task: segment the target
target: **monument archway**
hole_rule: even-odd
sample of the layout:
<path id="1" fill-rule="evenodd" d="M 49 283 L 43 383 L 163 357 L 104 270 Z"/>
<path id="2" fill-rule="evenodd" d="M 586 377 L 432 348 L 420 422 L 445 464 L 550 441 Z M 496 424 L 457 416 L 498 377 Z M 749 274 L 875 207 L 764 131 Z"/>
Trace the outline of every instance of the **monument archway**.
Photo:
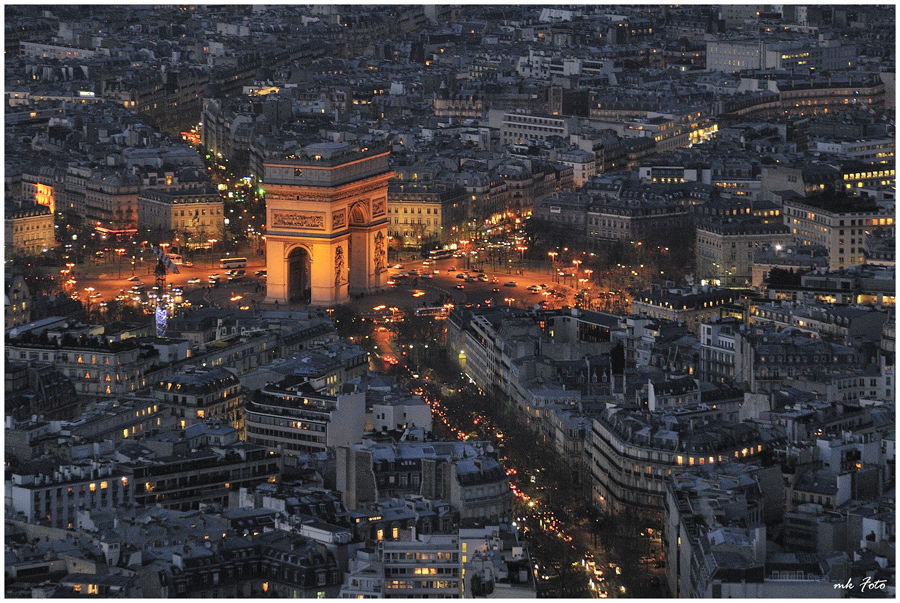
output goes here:
<path id="1" fill-rule="evenodd" d="M 387 197 L 388 181 L 392 175 L 388 163 L 389 148 L 360 148 L 342 143 L 321 143 L 311 145 L 282 159 L 265 163 L 265 189 L 267 210 L 267 302 L 296 303 L 330 305 L 347 301 L 351 295 L 375 291 L 383 287 L 386 281 Z"/>
<path id="2" fill-rule="evenodd" d="M 310 280 L 311 259 L 307 250 L 299 246 L 291 250 L 286 259 L 288 276 L 287 281 L 287 295 L 289 303 L 309 303 L 311 297 Z"/>

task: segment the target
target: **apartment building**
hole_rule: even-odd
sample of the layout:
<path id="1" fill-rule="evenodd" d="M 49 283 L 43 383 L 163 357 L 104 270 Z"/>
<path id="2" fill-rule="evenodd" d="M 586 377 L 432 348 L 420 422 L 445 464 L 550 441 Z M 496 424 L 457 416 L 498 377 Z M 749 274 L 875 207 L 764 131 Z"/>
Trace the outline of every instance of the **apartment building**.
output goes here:
<path id="1" fill-rule="evenodd" d="M 755 252 L 770 246 L 787 246 L 794 240 L 787 226 L 780 224 L 767 224 L 754 220 L 727 221 L 721 220 L 706 220 L 697 226 L 696 237 L 696 277 L 725 287 L 748 286 L 752 283 Z"/>
<path id="2" fill-rule="evenodd" d="M 740 330 L 742 322 L 733 318 L 724 318 L 702 323 L 700 339 L 700 365 L 698 375 L 699 380 L 715 383 L 731 383 L 734 378 L 734 363 L 735 333 Z"/>
<path id="3" fill-rule="evenodd" d="M 90 224 L 108 228 L 113 230 L 138 228 L 140 219 L 139 204 L 140 179 L 132 174 L 115 172 L 95 171 L 84 183 L 84 195 L 85 217 Z"/>
<path id="4" fill-rule="evenodd" d="M 519 112 L 510 112 L 500 109 L 489 109 L 488 114 L 488 124 L 492 127 L 500 129 L 501 135 L 501 143 L 509 145 L 529 146 L 539 144 L 552 137 L 559 137 L 567 141 L 570 134 L 575 132 L 572 118 L 541 113 Z"/>
<path id="5" fill-rule="evenodd" d="M 448 242 L 451 234 L 451 227 L 464 220 L 468 213 L 468 196 L 464 188 L 395 181 L 389 185 L 387 206 L 388 234 L 404 247 L 418 247 L 423 244 Z"/>
<path id="6" fill-rule="evenodd" d="M 383 569 L 384 573 L 384 598 L 462 598 L 462 578 L 460 536 L 452 535 L 419 535 L 415 540 L 399 542 L 385 542 L 381 543 Z"/>
<path id="7" fill-rule="evenodd" d="M 864 198 L 840 198 L 832 196 L 794 198 L 784 199 L 782 212 L 785 224 L 790 230 L 796 243 L 803 245 L 823 245 L 829 252 L 829 269 L 836 270 L 864 263 L 865 257 L 866 235 L 877 229 L 893 232 L 895 227 L 893 215 L 872 201 Z"/>
<path id="8" fill-rule="evenodd" d="M 215 504 L 227 506 L 232 488 L 236 491 L 241 487 L 253 487 L 264 482 L 275 481 L 280 477 L 280 461 L 273 452 L 261 446 L 240 442 L 224 445 L 201 447 L 192 450 L 176 445 L 167 448 L 173 453 L 167 456 L 156 455 L 118 464 L 118 468 L 125 475 L 132 490 L 133 502 L 139 505 L 160 506 L 167 509 L 184 510 L 199 509 L 201 504 Z"/>
<path id="9" fill-rule="evenodd" d="M 11 361 L 26 362 L 30 365 L 51 364 L 74 383 L 78 394 L 99 397 L 112 397 L 139 390 L 147 386 L 145 374 L 155 362 L 158 354 L 154 350 L 142 348 L 133 338 L 114 343 L 95 341 L 79 342 L 62 338 L 52 343 L 27 343 L 21 339 L 8 341 L 5 347 L 6 358 Z"/>
<path id="10" fill-rule="evenodd" d="M 840 170 L 843 187 L 848 194 L 867 196 L 870 190 L 880 191 L 885 187 L 892 187 L 895 183 L 896 172 L 892 158 L 888 160 L 888 165 L 874 165 L 861 161 L 854 160 L 850 161 L 842 161 Z M 886 198 L 894 198 L 892 194 Z"/>
<path id="11" fill-rule="evenodd" d="M 130 395 L 110 400 L 105 400 L 92 406 L 77 417 L 73 417 L 65 424 L 65 428 L 73 435 L 83 438 L 87 441 L 111 441 L 115 443 L 144 438 L 154 433 L 172 428 L 174 424 L 155 399 Z"/>
<path id="12" fill-rule="evenodd" d="M 51 473 L 27 472 L 23 467 L 19 472 L 13 471 L 8 493 L 12 510 L 27 522 L 59 528 L 74 528 L 77 512 L 82 509 L 111 510 L 119 506 L 134 502 L 135 487 L 127 472 L 108 462 L 89 461 L 61 465 Z"/>
<path id="13" fill-rule="evenodd" d="M 222 421 L 236 429 L 241 439 L 245 439 L 245 428 L 243 407 L 244 393 L 240 381 L 233 373 L 222 367 L 214 367 L 206 369 L 190 369 L 182 373 L 173 375 L 156 383 L 152 388 L 152 395 L 168 409 L 182 429 L 206 420 L 217 420 Z"/>
<path id="14" fill-rule="evenodd" d="M 832 155 L 842 160 L 850 159 L 871 165 L 883 165 L 890 168 L 894 165 L 895 147 L 895 142 L 893 138 L 869 138 L 860 140 L 839 140 L 825 139 L 815 141 L 810 150 L 827 155 Z"/>
<path id="15" fill-rule="evenodd" d="M 420 494 L 430 499 L 446 500 L 458 512 L 461 520 L 488 521 L 509 520 L 513 507 L 513 497 L 506 472 L 497 460 L 485 454 L 483 442 L 450 442 L 436 441 L 427 443 L 405 442 L 394 444 L 376 444 L 369 442 L 338 447 L 336 452 L 337 462 L 337 490 L 342 492 L 344 504 L 351 510 L 359 509 L 380 501 L 412 494 Z"/>
<path id="16" fill-rule="evenodd" d="M 735 384 L 743 384 L 753 393 L 768 392 L 784 387 L 786 381 L 808 378 L 812 381 L 826 381 L 829 373 L 838 373 L 852 370 L 858 366 L 857 355 L 854 349 L 847 346 L 828 342 L 791 330 L 777 332 L 771 328 L 735 332 Z"/>
<path id="17" fill-rule="evenodd" d="M 595 197 L 589 204 L 585 218 L 588 241 L 616 240 L 623 241 L 634 241 L 651 240 L 662 232 L 675 232 L 692 227 L 691 217 L 686 207 L 661 199 L 652 199 L 633 191 L 623 193 L 618 199 L 603 200 Z M 552 205 L 549 211 L 553 212 Z"/>
<path id="18" fill-rule="evenodd" d="M 364 392 L 332 395 L 316 391 L 303 376 L 286 379 L 277 384 L 267 386 L 255 392 L 250 400 L 245 403 L 245 415 L 247 442 L 257 444 L 290 456 L 296 456 L 307 453 L 323 451 L 330 447 L 345 446 L 360 440 L 365 430 L 366 417 Z"/>
<path id="19" fill-rule="evenodd" d="M 751 459 L 763 452 L 767 445 L 761 435 L 749 424 L 721 421 L 711 417 L 704 421 L 686 419 L 682 421 L 678 417 L 643 412 L 631 407 L 610 406 L 594 419 L 585 446 L 586 463 L 591 480 L 591 500 L 601 508 L 613 513 L 627 509 L 650 514 L 664 512 L 666 485 L 671 477 L 695 466 L 716 464 L 736 459 Z"/>
<path id="20" fill-rule="evenodd" d="M 667 488 L 665 544 L 667 555 L 666 578 L 670 592 L 677 598 L 741 598 L 788 597 L 797 592 L 813 597 L 832 598 L 843 596 L 832 587 L 842 577 L 840 560 L 824 554 L 768 553 L 767 548 L 767 517 L 771 508 L 779 506 L 784 491 L 778 487 L 781 477 L 768 470 L 732 463 L 684 473 L 670 480 Z M 740 500 L 740 510 L 730 513 L 727 521 L 715 509 L 730 508 Z"/>
<path id="21" fill-rule="evenodd" d="M 632 302 L 632 313 L 637 314 L 644 314 L 649 317 L 681 322 L 687 325 L 691 332 L 699 336 L 702 322 L 719 313 L 722 307 L 731 304 L 740 303 L 750 291 L 738 289 L 722 289 L 693 287 L 691 288 L 676 288 L 656 289 L 639 293 Z"/>
<path id="22" fill-rule="evenodd" d="M 50 166 L 35 166 L 30 170 L 25 169 L 21 175 L 22 185 L 22 195 L 28 202 L 49 207 L 51 215 L 57 211 L 57 196 L 59 196 L 60 188 L 57 181 L 57 169 Z"/>
<path id="23" fill-rule="evenodd" d="M 752 311 L 751 320 L 753 324 L 771 323 L 780 328 L 791 327 L 795 330 L 808 333 L 816 337 L 849 345 L 852 340 L 863 339 L 876 342 L 890 316 L 886 313 L 866 307 L 852 307 L 829 304 L 811 304 L 787 302 L 780 305 L 770 304 L 756 306 Z"/>
<path id="24" fill-rule="evenodd" d="M 43 205 L 32 205 L 13 207 L 7 205 L 4 217 L 5 227 L 5 249 L 12 254 L 39 255 L 56 249 L 56 233 L 54 215 L 50 207 Z"/>
<path id="25" fill-rule="evenodd" d="M 579 188 L 591 180 L 596 173 L 596 154 L 592 151 L 587 151 L 580 149 L 576 149 L 558 153 L 557 159 L 560 163 L 573 167 L 574 188 Z"/>
<path id="26" fill-rule="evenodd" d="M 5 275 L 4 281 L 5 297 L 4 303 L 5 325 L 7 329 L 30 322 L 32 307 L 32 300 L 27 283 L 22 275 Z M 7 249 L 9 249 L 8 242 Z"/>
<path id="27" fill-rule="evenodd" d="M 280 530 L 239 537 L 233 537 L 209 547 L 199 543 L 189 543 L 176 547 L 151 547 L 150 552 L 155 558 L 137 568 L 136 577 L 145 598 L 216 598 L 225 599 L 259 597 L 300 598 L 324 599 L 337 597 L 341 581 L 340 565 L 335 555 L 326 545 L 315 542 L 305 536 Z"/>
<path id="28" fill-rule="evenodd" d="M 219 194 L 210 186 L 200 186 L 195 189 L 175 190 L 166 190 L 152 189 L 142 190 L 137 200 L 137 226 L 140 232 L 152 232 L 183 237 L 186 246 L 190 248 L 207 244 L 209 238 L 221 240 L 224 229 L 223 201 Z"/>

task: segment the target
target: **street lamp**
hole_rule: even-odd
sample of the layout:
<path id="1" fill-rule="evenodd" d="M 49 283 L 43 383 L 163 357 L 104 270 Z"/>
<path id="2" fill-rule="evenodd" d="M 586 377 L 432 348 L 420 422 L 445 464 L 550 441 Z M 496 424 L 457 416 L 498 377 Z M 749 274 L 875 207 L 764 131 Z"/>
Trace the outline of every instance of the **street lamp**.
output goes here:
<path id="1" fill-rule="evenodd" d="M 575 271 L 573 275 L 573 277 L 577 274 L 579 267 L 583 262 L 582 260 L 577 259 L 573 259 L 572 262 L 575 266 Z"/>
<path id="2" fill-rule="evenodd" d="M 87 287 L 85 287 L 84 290 L 87 294 L 87 312 L 90 313 L 90 310 L 91 296 L 95 290 L 95 288 L 91 286 Z"/>

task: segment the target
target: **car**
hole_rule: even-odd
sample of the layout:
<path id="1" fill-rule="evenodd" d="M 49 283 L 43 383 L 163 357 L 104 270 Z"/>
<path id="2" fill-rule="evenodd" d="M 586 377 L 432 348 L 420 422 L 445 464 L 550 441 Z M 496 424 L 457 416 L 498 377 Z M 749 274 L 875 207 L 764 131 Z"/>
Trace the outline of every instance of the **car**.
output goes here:
<path id="1" fill-rule="evenodd" d="M 448 269 L 448 273 L 456 271 L 458 269 L 454 266 L 452 266 Z"/>
<path id="2" fill-rule="evenodd" d="M 539 292 L 541 288 L 536 285 L 532 285 L 527 287 L 527 290 L 533 294 L 535 294 Z"/>
<path id="3" fill-rule="evenodd" d="M 403 268 L 404 267 L 400 264 L 395 264 L 397 265 L 393 265 L 392 268 L 399 270 Z"/>
<path id="4" fill-rule="evenodd" d="M 135 276 L 132 276 L 128 278 L 127 281 L 132 282 L 137 282 L 140 280 L 139 277 Z"/>
<path id="5" fill-rule="evenodd" d="M 483 273 L 478 276 L 478 280 L 482 282 L 486 282 L 489 280 L 487 276 Z"/>
<path id="6" fill-rule="evenodd" d="M 422 278 L 429 279 L 433 278 L 433 274 L 428 273 L 424 273 L 420 275 L 418 275 Z"/>
<path id="7" fill-rule="evenodd" d="M 209 275 L 209 278 L 213 278 L 217 279 L 220 278 L 220 274 L 218 273 L 214 273 Z"/>
<path id="8" fill-rule="evenodd" d="M 466 277 L 467 276 L 463 273 L 461 272 L 456 274 L 456 278 L 461 279 L 465 279 Z"/>
<path id="9" fill-rule="evenodd" d="M 183 264 L 186 267 L 193 267 L 194 263 L 191 261 L 184 261 Z"/>
<path id="10" fill-rule="evenodd" d="M 264 270 L 259 270 L 254 273 L 256 275 L 254 276 L 265 277 L 267 276 L 267 270 L 263 269 Z"/>
<path id="11" fill-rule="evenodd" d="M 172 294 L 179 295 L 183 294 L 183 289 L 180 287 L 173 287 L 171 290 Z"/>
<path id="12" fill-rule="evenodd" d="M 197 284 L 201 282 L 201 279 L 196 277 L 194 278 L 188 279 L 187 283 L 190 284 Z"/>
<path id="13" fill-rule="evenodd" d="M 456 289 L 463 289 L 466 287 L 462 284 L 457 284 L 456 287 Z"/>
<path id="14" fill-rule="evenodd" d="M 498 287 L 493 287 L 492 290 L 492 292 L 500 292 L 500 288 Z"/>
<path id="15" fill-rule="evenodd" d="M 600 590 L 598 594 L 599 598 L 608 598 L 608 591 L 606 590 Z"/>
<path id="16" fill-rule="evenodd" d="M 504 282 L 504 286 L 509 287 L 514 287 L 518 284 L 514 281 L 509 281 L 505 283 Z"/>
<path id="17" fill-rule="evenodd" d="M 97 292 L 90 295 L 91 300 L 92 299 L 100 298 L 103 295 L 99 292 Z"/>

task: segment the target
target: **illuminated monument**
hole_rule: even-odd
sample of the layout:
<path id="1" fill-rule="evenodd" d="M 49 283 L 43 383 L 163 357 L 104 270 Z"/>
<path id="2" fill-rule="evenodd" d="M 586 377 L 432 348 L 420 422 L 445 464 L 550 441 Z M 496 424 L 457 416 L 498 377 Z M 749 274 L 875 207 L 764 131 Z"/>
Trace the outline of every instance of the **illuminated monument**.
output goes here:
<path id="1" fill-rule="evenodd" d="M 265 183 L 267 214 L 267 302 L 330 305 L 347 301 L 350 295 L 378 290 L 384 286 L 387 276 L 387 200 L 388 182 L 392 175 L 388 163 L 389 147 L 369 148 L 331 142 L 308 145 L 300 153 L 265 162 Z"/>

